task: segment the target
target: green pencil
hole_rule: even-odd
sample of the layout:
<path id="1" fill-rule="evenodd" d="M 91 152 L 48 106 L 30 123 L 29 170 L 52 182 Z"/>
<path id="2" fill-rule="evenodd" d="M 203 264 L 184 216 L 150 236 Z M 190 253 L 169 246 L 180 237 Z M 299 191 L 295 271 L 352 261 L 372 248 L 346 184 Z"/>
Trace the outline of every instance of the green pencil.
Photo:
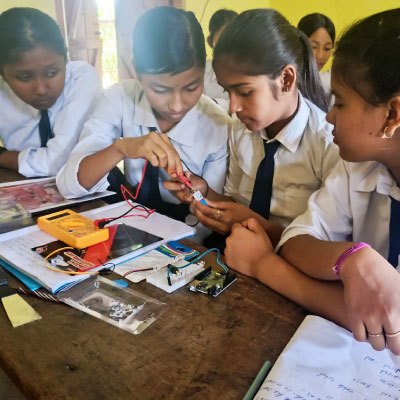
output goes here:
<path id="1" fill-rule="evenodd" d="M 271 363 L 270 361 L 266 361 L 261 368 L 251 385 L 247 392 L 243 398 L 243 400 L 252 400 L 261 386 L 267 375 L 271 367 Z"/>

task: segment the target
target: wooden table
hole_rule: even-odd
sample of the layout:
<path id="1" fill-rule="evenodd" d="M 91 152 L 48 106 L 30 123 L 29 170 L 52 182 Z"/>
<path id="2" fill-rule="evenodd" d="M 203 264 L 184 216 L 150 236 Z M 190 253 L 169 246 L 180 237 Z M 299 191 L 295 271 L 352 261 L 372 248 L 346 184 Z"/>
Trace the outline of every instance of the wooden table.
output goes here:
<path id="1" fill-rule="evenodd" d="M 41 315 L 42 319 L 18 328 L 12 328 L 3 309 L 0 310 L 0 365 L 28 399 L 57 400 L 94 400 L 211 399 L 242 399 L 260 368 L 267 359 L 275 361 L 303 319 L 304 311 L 298 306 L 251 278 L 239 274 L 237 281 L 217 298 L 211 297 L 182 288 L 171 294 L 145 283 L 129 285 L 135 289 L 168 304 L 168 310 L 140 335 L 133 335 L 70 307 L 29 296 L 24 297 Z M 215 254 L 204 257 L 207 265 L 216 265 Z M 10 283 L 14 286 L 18 283 L 12 278 Z"/>

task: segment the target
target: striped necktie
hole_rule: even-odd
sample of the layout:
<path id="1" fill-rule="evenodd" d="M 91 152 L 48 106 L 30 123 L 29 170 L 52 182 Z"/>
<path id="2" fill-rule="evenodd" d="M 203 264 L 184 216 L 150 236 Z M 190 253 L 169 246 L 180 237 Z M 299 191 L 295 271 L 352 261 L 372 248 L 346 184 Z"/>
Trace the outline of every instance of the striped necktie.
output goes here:
<path id="1" fill-rule="evenodd" d="M 268 142 L 264 141 L 265 158 L 260 163 L 257 172 L 252 197 L 250 204 L 250 208 L 267 219 L 269 218 L 270 209 L 272 193 L 272 187 L 274 172 L 274 156 L 280 144 L 278 141 Z"/>
<path id="2" fill-rule="evenodd" d="M 389 243 L 389 249 L 388 260 L 395 268 L 399 265 L 400 243 L 400 202 L 391 197 L 391 209 L 389 230 L 390 234 Z"/>
<path id="3" fill-rule="evenodd" d="M 39 131 L 41 142 L 41 147 L 46 147 L 48 140 L 52 138 L 54 136 L 51 129 L 50 122 L 47 110 L 41 110 L 41 118 L 39 122 Z"/>

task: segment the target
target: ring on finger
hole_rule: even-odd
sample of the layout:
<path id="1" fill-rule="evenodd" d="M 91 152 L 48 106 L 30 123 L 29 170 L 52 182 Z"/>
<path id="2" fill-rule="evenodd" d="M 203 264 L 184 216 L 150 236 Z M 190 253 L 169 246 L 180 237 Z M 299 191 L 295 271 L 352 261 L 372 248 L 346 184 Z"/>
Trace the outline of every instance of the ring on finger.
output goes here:
<path id="1" fill-rule="evenodd" d="M 385 336 L 388 338 L 392 338 L 396 337 L 400 335 L 400 331 L 396 331 L 398 332 L 390 333 L 385 333 Z"/>
<path id="2" fill-rule="evenodd" d="M 377 333 L 375 334 L 367 332 L 368 333 L 368 337 L 371 338 L 371 337 L 374 338 L 379 337 L 384 335 L 383 332 Z"/>
<path id="3" fill-rule="evenodd" d="M 214 216 L 215 220 L 219 220 L 221 216 L 221 211 L 219 210 L 218 209 L 215 213 L 215 218 Z"/>

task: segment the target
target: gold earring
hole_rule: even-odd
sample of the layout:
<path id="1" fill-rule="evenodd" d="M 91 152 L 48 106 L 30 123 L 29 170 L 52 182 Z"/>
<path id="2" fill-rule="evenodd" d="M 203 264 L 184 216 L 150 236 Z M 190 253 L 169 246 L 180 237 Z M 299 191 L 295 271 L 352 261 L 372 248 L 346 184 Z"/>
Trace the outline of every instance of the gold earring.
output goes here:
<path id="1" fill-rule="evenodd" d="M 387 128 L 387 125 L 384 129 L 383 133 L 381 137 L 383 139 L 389 139 L 393 137 L 394 133 L 395 132 L 387 133 L 388 126 Z"/>

